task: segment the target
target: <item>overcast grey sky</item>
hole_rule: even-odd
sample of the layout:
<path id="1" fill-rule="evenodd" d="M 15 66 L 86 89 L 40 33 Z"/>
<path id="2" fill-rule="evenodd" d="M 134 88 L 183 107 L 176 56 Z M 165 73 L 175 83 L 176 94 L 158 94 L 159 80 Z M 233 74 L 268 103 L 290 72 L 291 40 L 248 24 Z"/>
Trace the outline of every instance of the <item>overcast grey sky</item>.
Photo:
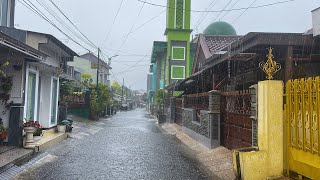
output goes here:
<path id="1" fill-rule="evenodd" d="M 165 13 L 162 13 L 166 8 L 151 6 L 135 0 L 124 0 L 115 22 L 113 26 L 113 21 L 120 4 L 121 0 L 92 0 L 88 1 L 80 0 L 53 0 L 61 9 L 92 42 L 100 47 L 107 56 L 111 56 L 116 54 L 121 55 L 113 59 L 112 64 L 113 71 L 117 78 L 111 77 L 112 80 L 125 78 L 125 85 L 135 89 L 146 89 L 146 79 L 149 67 L 151 50 L 153 41 L 165 40 L 164 32 L 166 23 Z M 223 13 L 217 18 L 220 13 L 208 13 L 197 29 L 194 29 L 202 13 L 192 13 L 191 18 L 191 25 L 194 30 L 193 34 L 202 32 L 212 22 L 224 16 L 221 20 L 231 23 L 235 28 L 239 35 L 244 35 L 250 32 L 304 32 L 312 27 L 311 10 L 320 7 L 320 0 L 296 0 L 287 3 L 256 9 L 248 9 L 236 22 L 235 19 L 244 11 L 232 11 L 227 14 Z M 16 28 L 24 29 L 52 34 L 81 55 L 87 51 L 71 41 L 47 22 L 39 17 L 17 1 L 16 8 L 16 17 L 15 22 Z M 229 2 L 227 10 L 234 4 L 234 8 L 248 7 L 253 2 L 253 6 L 257 6 L 277 2 L 282 0 L 245 0 L 231 0 L 214 0 L 217 2 L 211 10 L 220 10 L 224 8 Z M 193 10 L 205 10 L 213 0 L 191 0 Z M 71 34 L 49 15 L 39 4 L 36 0 L 30 0 L 34 4 L 60 27 L 69 34 Z M 75 39 L 96 54 L 97 50 L 85 44 L 74 36 L 70 35 Z M 149 2 L 166 5 L 166 0 L 146 0 Z M 49 0 L 38 0 L 47 4 L 58 13 Z M 155 16 L 156 18 L 138 29 L 141 25 L 148 21 Z M 134 31 L 126 37 L 132 28 Z M 60 17 L 67 23 L 66 19 Z M 108 38 L 107 35 L 110 30 Z"/>

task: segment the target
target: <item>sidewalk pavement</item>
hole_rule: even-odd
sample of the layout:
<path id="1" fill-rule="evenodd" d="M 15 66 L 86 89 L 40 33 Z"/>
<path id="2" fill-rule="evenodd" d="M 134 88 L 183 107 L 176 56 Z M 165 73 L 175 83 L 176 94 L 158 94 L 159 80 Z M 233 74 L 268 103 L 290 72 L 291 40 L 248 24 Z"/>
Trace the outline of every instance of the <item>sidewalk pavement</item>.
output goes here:
<path id="1" fill-rule="evenodd" d="M 19 162 L 29 158 L 32 156 L 33 152 L 33 150 L 20 148 L 9 146 L 1 146 L 0 149 L 1 150 L 0 157 L 0 174 L 9 166 L 12 164 L 19 163 Z"/>
<path id="2" fill-rule="evenodd" d="M 198 142 L 182 132 L 181 126 L 174 124 L 164 124 L 159 126 L 168 133 L 175 136 L 183 143 L 192 150 L 195 155 L 195 159 L 199 165 L 199 168 L 203 171 L 212 179 L 234 180 L 236 178 L 234 174 L 232 160 L 232 151 L 224 147 L 218 147 L 214 149 L 210 149 Z"/>
<path id="3" fill-rule="evenodd" d="M 36 152 L 43 151 L 50 147 L 54 146 L 54 145 L 59 143 L 67 138 L 67 133 L 56 133 L 55 129 L 45 130 L 43 132 L 44 134 L 39 141 L 34 142 L 34 147 L 32 147 L 28 149 L 11 146 L 0 146 L 0 174 L 5 171 L 12 166 L 16 164 L 20 164 L 20 163 L 30 159 L 34 156 Z M 2 176 L 0 176 L 1 180 Z"/>

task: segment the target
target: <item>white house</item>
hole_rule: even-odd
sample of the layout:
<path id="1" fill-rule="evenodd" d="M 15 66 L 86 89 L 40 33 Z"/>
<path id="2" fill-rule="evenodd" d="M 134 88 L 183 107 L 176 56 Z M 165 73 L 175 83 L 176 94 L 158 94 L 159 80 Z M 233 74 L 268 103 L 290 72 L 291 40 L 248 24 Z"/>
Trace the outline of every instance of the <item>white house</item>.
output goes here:
<path id="1" fill-rule="evenodd" d="M 92 77 L 93 83 L 96 84 L 97 80 L 97 76 L 98 58 L 94 54 L 90 53 L 85 53 L 87 54 L 82 55 L 79 57 L 75 57 L 73 61 L 72 62 L 68 62 L 68 66 L 70 66 L 74 68 L 74 70 L 79 72 L 82 74 L 90 74 Z M 99 70 L 99 83 L 101 83 L 109 86 L 110 84 L 110 80 L 109 78 L 110 74 L 110 70 L 111 68 L 107 63 L 100 59 L 99 65 L 100 63 Z"/>
<path id="2" fill-rule="evenodd" d="M 58 117 L 59 81 L 59 76 L 63 73 L 67 73 L 67 61 L 72 61 L 74 56 L 77 56 L 77 54 L 52 35 L 41 33 L 5 27 L 0 27 L 1 31 L 9 35 L 43 53 L 48 56 L 43 61 L 39 62 L 28 61 L 25 65 L 25 72 L 24 103 L 24 109 L 23 116 L 25 120 L 34 120 L 39 121 L 44 128 L 50 128 L 57 125 Z"/>
<path id="3" fill-rule="evenodd" d="M 28 62 L 40 63 L 46 60 L 47 55 L 5 34 L 0 32 L 0 67 L 7 62 L 9 62 L 8 65 L 0 69 L 0 70 L 4 72 L 6 76 L 0 75 L 0 117 L 2 119 L 4 127 L 10 129 L 8 143 L 9 145 L 20 146 L 22 145 L 22 131 L 21 124 L 23 120 L 24 114 L 25 105 L 26 105 L 25 101 L 26 71 Z M 6 93 L 3 89 L 4 84 L 3 79 L 7 78 L 8 76 L 11 80 L 12 88 Z M 8 99 L 4 98 L 8 95 Z"/>

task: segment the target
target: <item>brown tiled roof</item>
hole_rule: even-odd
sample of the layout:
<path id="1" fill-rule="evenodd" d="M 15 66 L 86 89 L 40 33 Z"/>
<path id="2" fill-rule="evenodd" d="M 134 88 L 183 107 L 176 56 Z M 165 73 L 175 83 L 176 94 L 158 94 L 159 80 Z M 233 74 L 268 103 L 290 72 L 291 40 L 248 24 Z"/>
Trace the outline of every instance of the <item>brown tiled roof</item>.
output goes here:
<path id="1" fill-rule="evenodd" d="M 205 40 L 207 45 L 209 49 L 211 54 L 213 54 L 220 51 L 224 49 L 229 45 L 237 40 L 241 38 L 241 36 L 205 36 Z"/>

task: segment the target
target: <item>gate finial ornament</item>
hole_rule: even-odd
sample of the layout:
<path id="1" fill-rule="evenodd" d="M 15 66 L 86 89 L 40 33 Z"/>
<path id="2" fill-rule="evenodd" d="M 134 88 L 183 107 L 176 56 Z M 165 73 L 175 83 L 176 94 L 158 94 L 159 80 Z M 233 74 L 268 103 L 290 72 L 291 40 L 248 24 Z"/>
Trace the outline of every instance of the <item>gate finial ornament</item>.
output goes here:
<path id="1" fill-rule="evenodd" d="M 267 62 L 263 62 L 263 61 L 259 63 L 259 67 L 267 74 L 267 77 L 265 77 L 269 80 L 272 80 L 273 79 L 273 75 L 281 69 L 281 65 L 272 59 L 274 58 L 274 57 L 272 53 L 273 49 L 273 48 L 269 47 L 271 48 L 267 48 L 269 52 L 269 53 L 266 57 L 268 58 Z"/>

